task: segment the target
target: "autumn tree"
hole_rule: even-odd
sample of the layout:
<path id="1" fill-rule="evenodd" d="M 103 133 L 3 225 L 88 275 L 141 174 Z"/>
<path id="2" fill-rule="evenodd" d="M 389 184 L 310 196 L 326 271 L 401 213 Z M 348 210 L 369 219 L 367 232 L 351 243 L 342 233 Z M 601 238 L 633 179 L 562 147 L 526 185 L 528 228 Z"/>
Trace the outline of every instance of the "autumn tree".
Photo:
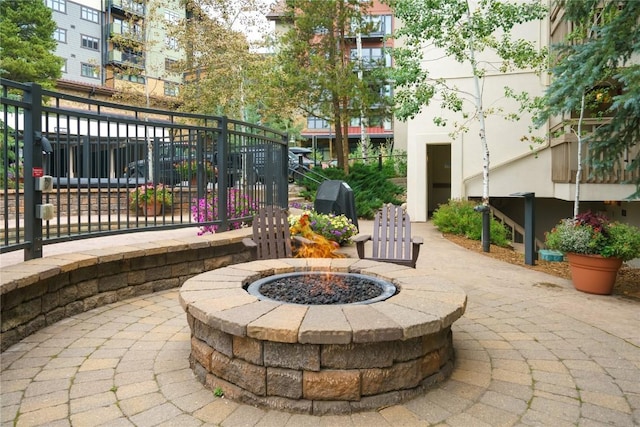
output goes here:
<path id="1" fill-rule="evenodd" d="M 176 29 L 175 34 L 187 53 L 186 60 L 179 66 L 186 72 L 185 85 L 181 93 L 184 110 L 219 115 L 224 115 L 243 120 L 259 120 L 255 115 L 260 103 L 260 94 L 264 88 L 262 76 L 269 68 L 268 59 L 254 48 L 246 33 L 239 29 L 254 28 L 260 31 L 257 19 L 261 13 L 266 13 L 266 2 L 257 0 L 189 0 L 186 5 L 188 17 L 184 25 Z"/>
<path id="2" fill-rule="evenodd" d="M 577 112 L 581 120 L 587 114 L 596 114 L 602 118 L 594 132 L 586 133 L 578 128 L 582 120 L 566 122 L 573 128 L 579 139 L 579 150 L 584 146 L 590 154 L 586 158 L 598 175 L 612 171 L 626 153 L 633 153 L 633 147 L 640 147 L 640 64 L 637 57 L 640 52 L 640 1 L 596 0 L 560 0 L 555 3 L 564 13 L 564 20 L 570 22 L 574 29 L 563 42 L 554 47 L 553 66 L 551 70 L 552 80 L 542 101 L 543 107 L 537 119 L 537 124 L 542 125 L 552 116 L 571 117 L 571 112 Z M 625 169 L 635 176 L 636 191 L 630 198 L 640 198 L 640 150 L 635 150 L 635 156 L 629 156 Z M 577 215 L 579 196 L 577 189 L 574 211 Z M 578 174 L 576 185 L 581 180 Z"/>
<path id="3" fill-rule="evenodd" d="M 454 124 L 454 133 L 465 132 L 471 121 L 477 121 L 479 128 L 478 143 L 482 146 L 483 160 L 483 180 L 482 209 L 484 213 L 482 243 L 485 253 L 490 250 L 489 221 L 489 178 L 490 156 L 489 143 L 486 137 L 486 117 L 491 112 L 484 103 L 483 80 L 487 73 L 505 73 L 520 69 L 533 69 L 542 66 L 546 52 L 538 50 L 535 41 L 512 37 L 513 30 L 520 24 L 543 19 L 546 15 L 546 10 L 539 0 L 524 1 L 474 0 L 385 0 L 392 8 L 396 17 L 403 23 L 393 36 L 403 41 L 403 45 L 393 49 L 396 110 L 394 115 L 402 121 L 414 117 L 434 100 L 440 101 L 442 108 L 460 114 L 461 121 Z M 473 83 L 471 92 L 461 89 L 445 77 L 439 77 L 428 68 L 429 61 L 437 60 L 439 55 L 444 55 L 467 67 Z M 448 124 L 443 117 L 434 117 L 434 123 L 444 126 Z"/>
<path id="4" fill-rule="evenodd" d="M 51 10 L 46 6 L 42 0 L 0 0 L 0 76 L 12 80 L 22 82 L 36 82 L 47 88 L 51 88 L 61 75 L 62 59 L 54 54 L 57 44 L 53 36 L 56 26 Z"/>
<path id="5" fill-rule="evenodd" d="M 358 32 L 365 33 L 371 29 L 366 17 L 369 3 L 356 0 L 286 0 L 285 5 L 285 18 L 291 25 L 279 40 L 277 55 L 278 68 L 282 83 L 291 98 L 305 115 L 318 117 L 328 121 L 335 129 L 338 164 L 347 174 L 349 169 L 348 160 L 349 151 L 348 138 L 348 129 L 351 119 L 368 114 L 374 104 L 381 106 L 385 104 L 380 88 L 386 83 L 385 76 L 379 64 L 367 64 L 367 70 L 359 77 L 357 68 L 366 66 L 351 58 L 351 52 L 355 45 L 355 37 Z"/>

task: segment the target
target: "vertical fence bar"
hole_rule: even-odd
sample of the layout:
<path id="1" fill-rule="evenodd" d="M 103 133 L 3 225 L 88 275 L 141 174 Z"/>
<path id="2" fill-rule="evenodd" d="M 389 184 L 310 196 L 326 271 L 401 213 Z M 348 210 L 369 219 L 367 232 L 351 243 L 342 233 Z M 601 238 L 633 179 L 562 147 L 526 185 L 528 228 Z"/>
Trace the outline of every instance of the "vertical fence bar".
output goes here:
<path id="1" fill-rule="evenodd" d="M 42 98 L 41 88 L 38 84 L 30 83 L 25 94 L 25 101 L 31 108 L 25 108 L 24 115 L 24 158 L 25 162 L 24 169 L 24 210 L 25 240 L 30 243 L 24 252 L 24 261 L 42 257 L 42 219 L 36 217 L 36 206 L 42 204 L 42 192 L 35 192 L 34 168 L 42 168 L 42 151 L 41 130 L 42 110 L 41 106 Z"/>
<path id="2" fill-rule="evenodd" d="M 220 126 L 220 130 L 217 143 L 217 160 L 219 173 L 218 174 L 218 184 L 217 188 L 218 204 L 217 210 L 219 219 L 221 220 L 220 230 L 224 231 L 228 229 L 228 214 L 227 209 L 228 189 L 229 185 L 227 181 L 229 179 L 228 172 L 228 164 L 230 140 L 228 129 L 228 120 L 226 116 L 222 116 L 219 122 Z"/>

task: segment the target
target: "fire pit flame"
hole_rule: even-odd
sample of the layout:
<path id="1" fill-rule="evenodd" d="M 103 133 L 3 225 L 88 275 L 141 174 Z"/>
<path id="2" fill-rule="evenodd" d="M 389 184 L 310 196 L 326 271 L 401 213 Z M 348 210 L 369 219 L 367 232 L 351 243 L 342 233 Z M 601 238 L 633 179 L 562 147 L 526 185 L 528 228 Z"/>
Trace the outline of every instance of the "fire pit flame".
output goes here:
<path id="1" fill-rule="evenodd" d="M 321 235 L 314 232 L 309 223 L 309 214 L 303 214 L 295 225 L 291 226 L 290 231 L 292 235 L 299 235 L 313 242 L 310 244 L 303 244 L 297 249 L 296 257 L 303 258 L 343 258 L 346 256 L 335 251 L 341 247 L 338 243 L 330 240 Z"/>

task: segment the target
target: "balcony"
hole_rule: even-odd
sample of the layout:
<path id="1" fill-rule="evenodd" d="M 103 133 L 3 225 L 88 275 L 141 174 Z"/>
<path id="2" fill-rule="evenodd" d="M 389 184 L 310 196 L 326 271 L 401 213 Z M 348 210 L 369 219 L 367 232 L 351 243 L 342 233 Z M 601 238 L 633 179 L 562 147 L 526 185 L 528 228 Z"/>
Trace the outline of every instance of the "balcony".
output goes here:
<path id="1" fill-rule="evenodd" d="M 144 33 L 139 30 L 135 30 L 124 25 L 117 24 L 111 23 L 113 24 L 109 24 L 109 33 L 112 39 L 120 36 L 126 39 L 142 43 L 144 42 Z"/>
<path id="2" fill-rule="evenodd" d="M 580 182 L 586 184 L 621 184 L 640 179 L 640 174 L 637 170 L 631 171 L 625 171 L 627 164 L 640 153 L 640 147 L 636 145 L 627 149 L 625 153 L 618 160 L 611 169 L 597 175 L 589 163 L 590 152 L 584 146 L 582 152 L 582 174 Z M 578 144 L 576 135 L 572 133 L 565 133 L 551 139 L 552 161 L 552 182 L 557 183 L 575 183 L 577 167 L 577 150 Z M 589 132 L 604 123 L 599 119 L 585 119 L 583 126 L 584 132 Z M 555 135 L 555 129 L 551 128 L 551 134 Z M 561 128 L 560 124 L 555 128 Z"/>
<path id="3" fill-rule="evenodd" d="M 393 19 L 391 15 L 373 15 L 365 18 L 364 29 L 360 31 L 360 36 L 362 40 L 381 41 L 386 37 L 391 35 L 392 29 L 392 21 Z M 350 38 L 355 38 L 358 36 L 357 25 L 353 24 L 350 33 L 347 37 Z"/>
<path id="4" fill-rule="evenodd" d="M 144 3 L 138 1 L 132 0 L 108 0 L 108 5 L 110 9 L 121 12 L 141 16 L 145 16 L 146 11 Z"/>
<path id="5" fill-rule="evenodd" d="M 108 62 L 114 64 L 132 66 L 137 68 L 144 69 L 145 65 L 145 59 L 143 55 L 139 54 L 134 54 L 115 49 L 108 52 Z"/>

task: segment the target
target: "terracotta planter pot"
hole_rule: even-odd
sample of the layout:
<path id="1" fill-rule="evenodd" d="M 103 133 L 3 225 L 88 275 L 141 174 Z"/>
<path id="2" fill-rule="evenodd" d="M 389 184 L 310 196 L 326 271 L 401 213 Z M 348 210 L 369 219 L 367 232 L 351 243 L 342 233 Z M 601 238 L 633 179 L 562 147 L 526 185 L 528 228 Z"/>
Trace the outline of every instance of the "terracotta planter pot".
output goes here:
<path id="1" fill-rule="evenodd" d="M 612 293 L 618 271 L 622 264 L 622 260 L 618 258 L 606 258 L 599 255 L 587 255 L 571 253 L 566 253 L 571 272 L 573 284 L 576 289 L 583 292 L 602 295 L 608 295 Z"/>
<path id="2" fill-rule="evenodd" d="M 157 216 L 161 214 L 163 209 L 163 207 L 162 203 L 158 202 L 154 203 L 150 203 L 142 206 L 143 211 L 146 216 Z"/>

